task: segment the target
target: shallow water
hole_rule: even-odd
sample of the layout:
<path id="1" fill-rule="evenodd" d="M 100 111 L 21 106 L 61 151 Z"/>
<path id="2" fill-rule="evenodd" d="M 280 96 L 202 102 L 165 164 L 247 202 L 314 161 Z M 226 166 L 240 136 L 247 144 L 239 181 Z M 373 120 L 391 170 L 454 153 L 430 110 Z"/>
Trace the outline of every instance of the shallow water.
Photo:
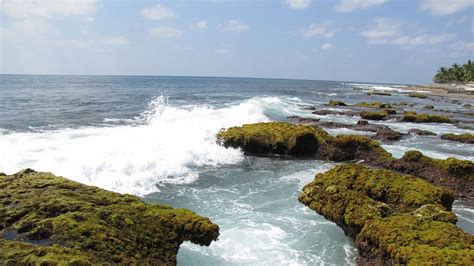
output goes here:
<path id="1" fill-rule="evenodd" d="M 251 265 L 288 264 L 306 265 L 321 264 L 352 264 L 357 254 L 353 244 L 338 227 L 298 202 L 297 196 L 302 186 L 312 180 L 316 172 L 323 172 L 336 164 L 320 161 L 246 157 L 238 150 L 224 148 L 216 144 L 215 133 L 222 128 L 254 122 L 284 120 L 290 115 L 318 117 L 301 108 L 304 104 L 320 106 L 333 98 L 351 103 L 369 100 L 396 103 L 403 101 L 418 104 L 407 109 L 416 110 L 433 101 L 409 98 L 401 85 L 354 84 L 338 82 L 265 79 L 156 77 L 32 76 L 0 75 L 0 171 L 11 174 L 27 166 L 39 171 L 48 171 L 85 183 L 116 191 L 140 195 L 150 202 L 157 201 L 180 207 L 188 208 L 208 217 L 221 226 L 220 239 L 209 247 L 200 247 L 185 242 L 177 256 L 180 265 L 239 264 Z M 435 137 L 412 136 L 384 147 L 398 157 L 410 149 L 418 149 L 430 156 L 438 158 L 455 157 L 474 160 L 474 145 L 445 141 Z M 393 121 L 383 121 L 396 130 L 405 131 L 415 127 L 438 132 L 474 132 L 447 125 L 398 123 Z M 474 207 L 466 202 L 456 202 L 453 209 L 459 216 L 459 226 L 472 234 L 474 230 Z M 359 118 L 333 115 L 319 117 L 324 121 L 356 123 Z M 467 99 L 460 103 L 436 102 L 445 109 L 460 110 Z M 375 89 L 390 91 L 394 96 L 367 96 L 366 91 Z M 355 133 L 346 129 L 329 130 L 330 134 Z M 352 90 L 356 85 L 363 90 Z"/>

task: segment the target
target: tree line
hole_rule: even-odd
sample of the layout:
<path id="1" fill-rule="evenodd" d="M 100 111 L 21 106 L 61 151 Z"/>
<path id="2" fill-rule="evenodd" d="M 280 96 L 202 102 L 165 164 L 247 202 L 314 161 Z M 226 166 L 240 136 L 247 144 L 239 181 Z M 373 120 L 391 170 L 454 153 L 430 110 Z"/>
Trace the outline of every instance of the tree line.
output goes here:
<path id="1" fill-rule="evenodd" d="M 442 67 L 440 68 L 434 77 L 434 82 L 439 83 L 461 83 L 474 82 L 474 63 L 469 60 L 466 64 L 460 65 L 455 63 L 450 68 Z"/>

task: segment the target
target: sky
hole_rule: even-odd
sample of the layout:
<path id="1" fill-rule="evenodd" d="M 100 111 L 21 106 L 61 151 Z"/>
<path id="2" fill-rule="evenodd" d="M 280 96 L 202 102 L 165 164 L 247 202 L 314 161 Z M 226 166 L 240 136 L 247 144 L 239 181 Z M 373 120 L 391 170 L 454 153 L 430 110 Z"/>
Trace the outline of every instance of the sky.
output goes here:
<path id="1" fill-rule="evenodd" d="M 138 75 L 256 77 L 374 82 L 416 84 L 429 83 L 438 68 L 474 59 L 474 0 L 244 0 L 192 0 L 188 1 L 110 0 L 0 0 L 0 74 Z"/>

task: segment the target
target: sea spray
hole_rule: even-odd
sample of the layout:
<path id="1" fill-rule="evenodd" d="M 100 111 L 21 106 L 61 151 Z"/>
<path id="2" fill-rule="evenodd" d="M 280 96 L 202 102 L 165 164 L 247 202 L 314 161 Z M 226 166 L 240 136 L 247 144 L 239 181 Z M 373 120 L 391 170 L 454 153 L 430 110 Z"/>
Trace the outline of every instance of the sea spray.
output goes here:
<path id="1" fill-rule="evenodd" d="M 263 113 L 268 106 L 281 104 L 277 97 L 255 98 L 221 108 L 215 108 L 203 105 L 185 107 L 177 107 L 167 104 L 166 97 L 161 96 L 154 99 L 149 106 L 136 120 L 144 122 L 127 125 L 100 127 L 88 127 L 39 132 L 23 132 L 0 135 L 0 169 L 10 174 L 27 167 L 42 171 L 50 171 L 84 183 L 116 191 L 142 195 L 158 190 L 156 185 L 162 182 L 177 183 L 191 183 L 199 177 L 197 167 L 236 163 L 244 157 L 240 151 L 232 149 L 226 149 L 216 144 L 215 134 L 222 128 L 249 123 L 268 121 L 268 117 Z"/>

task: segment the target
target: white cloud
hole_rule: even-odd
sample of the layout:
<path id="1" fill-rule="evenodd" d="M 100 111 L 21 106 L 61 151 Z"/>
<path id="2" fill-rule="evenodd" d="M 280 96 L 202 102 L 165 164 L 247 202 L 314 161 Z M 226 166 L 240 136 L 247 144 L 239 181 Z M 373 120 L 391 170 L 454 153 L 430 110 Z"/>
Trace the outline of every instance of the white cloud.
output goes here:
<path id="1" fill-rule="evenodd" d="M 457 42 L 452 44 L 451 47 L 453 49 L 460 52 L 472 55 L 473 52 L 474 54 L 474 42 L 464 42 L 460 41 L 462 42 Z"/>
<path id="2" fill-rule="evenodd" d="M 56 33 L 59 31 L 54 27 L 48 23 L 41 19 L 26 19 L 24 20 L 16 20 L 9 25 L 9 26 L 4 28 L 0 28 L 2 38 L 7 38 L 9 39 L 21 37 L 36 37 L 42 35 Z"/>
<path id="3" fill-rule="evenodd" d="M 153 20 L 159 20 L 166 19 L 175 18 L 176 16 L 175 12 L 171 9 L 161 4 L 159 4 L 155 6 L 150 8 L 144 8 L 141 12 L 142 15 L 148 19 Z"/>
<path id="4" fill-rule="evenodd" d="M 412 36 L 402 36 L 391 40 L 387 40 L 387 43 L 395 45 L 404 46 L 415 46 L 427 44 L 436 44 L 449 41 L 455 38 L 456 36 L 455 34 L 447 33 L 442 33 L 440 34 L 423 34 Z"/>
<path id="5" fill-rule="evenodd" d="M 181 36 L 183 33 L 183 31 L 179 29 L 174 27 L 164 26 L 160 26 L 158 27 L 152 28 L 150 31 L 150 35 L 155 37 L 162 38 L 172 38 Z"/>
<path id="6" fill-rule="evenodd" d="M 431 34 L 421 33 L 413 35 L 408 35 L 404 33 L 402 29 L 403 23 L 398 21 L 385 18 L 379 18 L 374 20 L 373 21 L 371 27 L 366 30 L 361 32 L 362 36 L 366 37 L 369 43 L 380 44 L 390 44 L 405 47 L 409 47 L 430 44 L 436 44 L 452 40 L 457 36 L 452 33 L 445 33 Z"/>
<path id="7" fill-rule="evenodd" d="M 331 38 L 338 30 L 339 29 L 329 29 L 332 24 L 332 22 L 326 21 L 325 23 L 319 24 L 314 23 L 309 26 L 309 27 L 301 29 L 300 31 L 304 37 L 309 38 L 319 36 L 323 36 L 327 38 Z"/>
<path id="8" fill-rule="evenodd" d="M 198 30 L 203 30 L 207 28 L 208 26 L 208 25 L 207 21 L 203 20 L 201 20 L 197 22 L 193 25 L 193 29 L 194 28 Z"/>
<path id="9" fill-rule="evenodd" d="M 310 0 L 285 0 L 285 4 L 289 6 L 292 9 L 305 9 L 310 6 L 310 5 L 312 1 Z"/>
<path id="10" fill-rule="evenodd" d="M 341 0 L 339 4 L 335 7 L 336 10 L 340 12 L 351 12 L 357 10 L 363 9 L 367 9 L 373 7 L 379 6 L 387 2 L 389 0 Z"/>
<path id="11" fill-rule="evenodd" d="M 221 49 L 217 49 L 216 52 L 215 50 L 216 54 L 225 55 L 232 53 L 231 52 L 229 49 L 225 48 L 219 48 Z"/>
<path id="12" fill-rule="evenodd" d="M 117 46 L 121 46 L 128 45 L 129 43 L 129 39 L 123 36 L 113 36 L 115 37 L 110 37 L 102 38 L 99 42 L 103 44 Z"/>
<path id="13" fill-rule="evenodd" d="M 449 15 L 457 12 L 474 6 L 474 0 L 423 0 L 419 8 L 424 11 L 428 11 L 435 15 Z"/>
<path id="14" fill-rule="evenodd" d="M 377 18 L 372 21 L 372 25 L 370 29 L 364 31 L 360 33 L 371 41 L 375 41 L 392 37 L 401 34 L 401 28 L 402 24 L 397 21 L 385 18 Z"/>
<path id="15" fill-rule="evenodd" d="M 331 50 L 335 48 L 335 46 L 330 43 L 326 43 L 322 45 L 321 48 L 323 50 Z"/>
<path id="16" fill-rule="evenodd" d="M 18 19 L 34 18 L 55 19 L 63 18 L 67 16 L 82 15 L 90 15 L 96 12 L 98 4 L 98 0 L 77 0 L 57 1 L 47 0 L 49 1 L 31 0 L 4 0 L 0 3 L 2 7 L 0 10 L 1 11 L 10 17 Z"/>
<path id="17" fill-rule="evenodd" d="M 244 32 L 250 29 L 248 25 L 237 20 L 230 19 L 232 20 L 228 20 L 223 24 L 218 27 L 223 31 L 240 32 Z"/>
<path id="18" fill-rule="evenodd" d="M 106 37 L 99 39 L 77 39 L 49 40 L 44 44 L 56 47 L 67 48 L 92 49 L 97 50 L 103 50 L 109 51 L 108 46 L 125 46 L 129 44 L 129 40 L 123 36 L 109 36 L 111 37 Z"/>

